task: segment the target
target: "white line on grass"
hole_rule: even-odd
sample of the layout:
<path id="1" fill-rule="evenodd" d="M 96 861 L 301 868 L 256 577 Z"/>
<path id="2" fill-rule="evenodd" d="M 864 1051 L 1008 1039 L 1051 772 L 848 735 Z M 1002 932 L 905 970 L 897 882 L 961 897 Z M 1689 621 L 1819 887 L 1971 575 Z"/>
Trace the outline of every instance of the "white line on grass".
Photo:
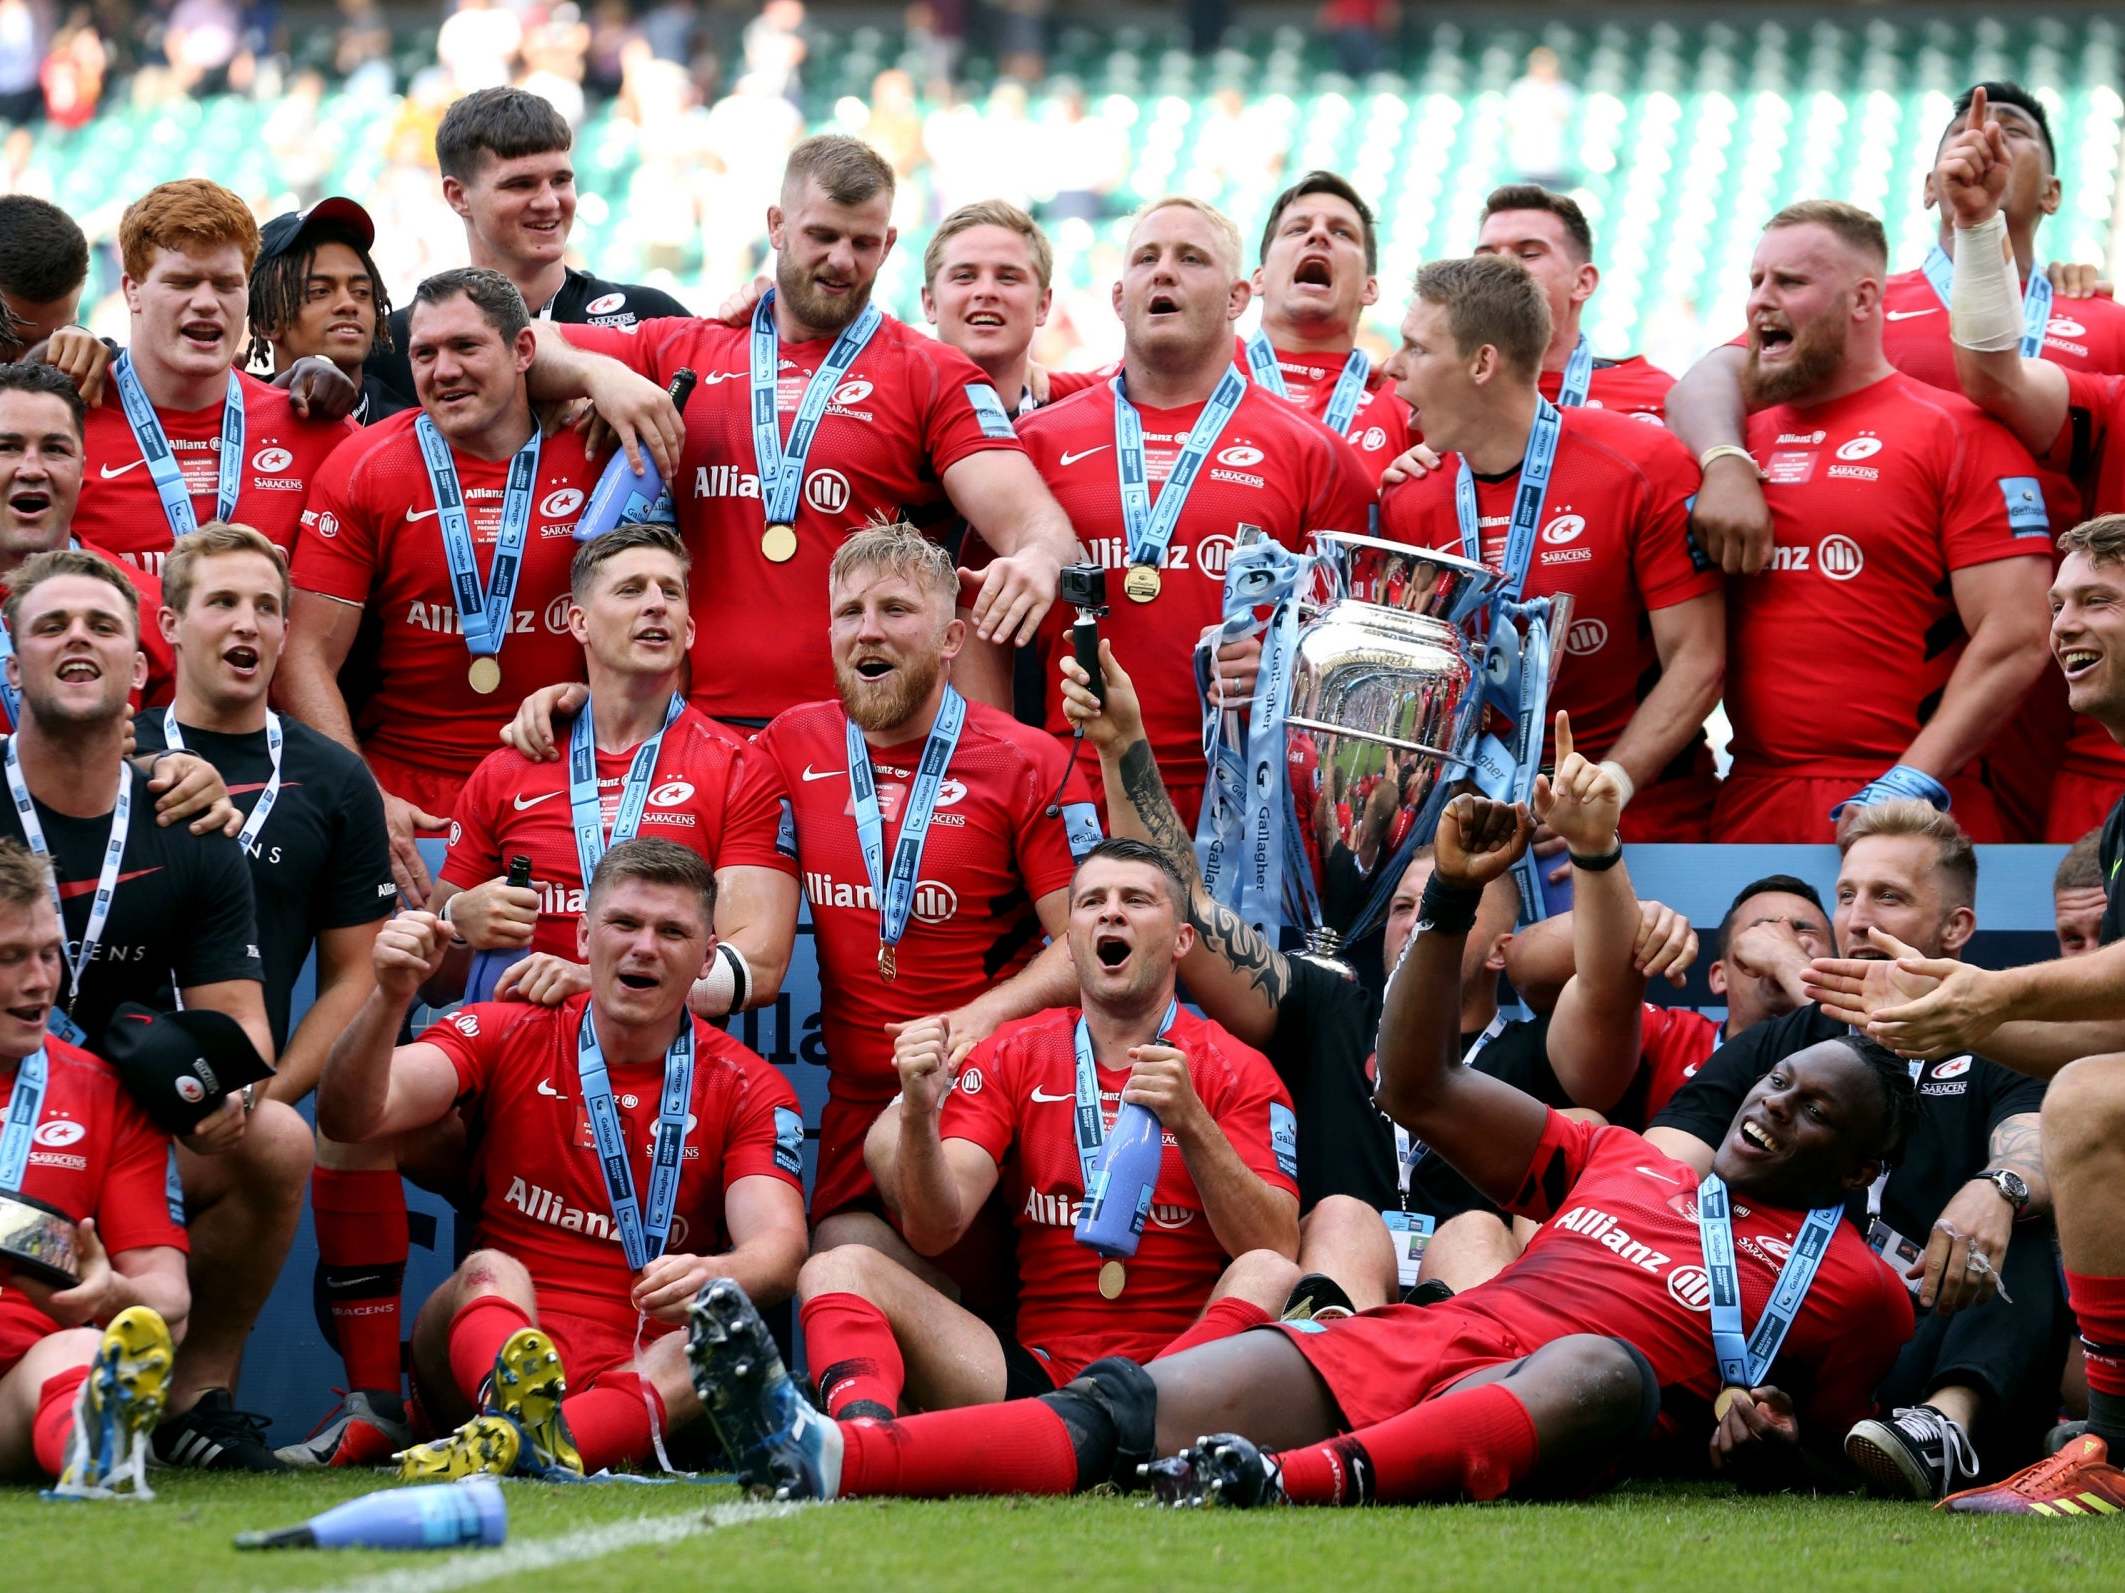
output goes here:
<path id="1" fill-rule="evenodd" d="M 631 1548 L 670 1543 L 715 1530 L 789 1515 L 805 1507 L 803 1502 L 742 1501 L 712 1505 L 704 1513 L 638 1518 L 521 1542 L 494 1551 L 468 1550 L 413 1568 L 385 1572 L 329 1586 L 323 1593 L 438 1593 L 507 1577 L 517 1577 L 564 1565 L 593 1560 Z"/>

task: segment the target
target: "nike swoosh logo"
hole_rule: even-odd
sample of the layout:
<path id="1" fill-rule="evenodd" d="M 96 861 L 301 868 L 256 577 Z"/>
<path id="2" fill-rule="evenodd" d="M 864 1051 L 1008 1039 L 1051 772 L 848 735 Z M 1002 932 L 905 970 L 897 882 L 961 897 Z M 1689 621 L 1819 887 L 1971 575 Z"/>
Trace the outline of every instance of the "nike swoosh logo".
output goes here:
<path id="1" fill-rule="evenodd" d="M 807 764 L 801 775 L 802 780 L 807 783 L 821 779 L 832 778 L 844 775 L 847 771 L 839 770 L 815 771 Z"/>
<path id="2" fill-rule="evenodd" d="M 1651 1178 L 1674 1185 L 1680 1186 L 1680 1181 L 1641 1164 L 1635 1167 L 1635 1171 Z"/>
<path id="3" fill-rule="evenodd" d="M 1075 1095 L 1049 1094 L 1037 1086 L 1031 1095 L 1031 1100 L 1036 1103 L 1046 1104 L 1055 1103 L 1069 1103 L 1074 1104 Z"/>
<path id="4" fill-rule="evenodd" d="M 101 477 L 106 480 L 113 479 L 141 466 L 146 463 L 144 458 L 135 460 L 130 463 L 116 467 L 106 464 L 101 467 Z"/>
<path id="5" fill-rule="evenodd" d="M 62 883 L 58 886 L 58 894 L 61 899 L 69 899 L 93 894 L 97 890 L 99 881 L 94 878 L 78 881 Z M 122 872 L 115 877 L 114 886 L 161 871 L 161 865 L 133 871 Z"/>
<path id="6" fill-rule="evenodd" d="M 124 1016 L 131 1020 L 150 1025 L 154 1020 L 150 1015 L 139 1013 L 125 1013 Z"/>
<path id="7" fill-rule="evenodd" d="M 1903 311 L 1886 311 L 1886 318 L 1891 321 L 1899 321 L 1932 314 L 1939 313 L 1939 306 L 1927 308 Z"/>
<path id="8" fill-rule="evenodd" d="M 563 793 L 556 791 L 528 798 L 519 794 L 513 798 L 513 804 L 515 811 L 521 812 Z"/>
<path id="9" fill-rule="evenodd" d="M 538 1084 L 537 1089 L 538 1094 L 556 1099 L 566 1099 L 567 1097 L 554 1089 L 550 1079 L 545 1079 Z"/>
<path id="10" fill-rule="evenodd" d="M 413 523 L 436 516 L 441 511 L 437 508 L 432 508 L 425 510 L 417 510 L 408 508 L 405 517 L 407 523 Z"/>
<path id="11" fill-rule="evenodd" d="M 699 379 L 703 384 L 712 386 L 728 380 L 742 378 L 750 373 L 745 372 L 728 371 L 708 373 Z"/>
<path id="12" fill-rule="evenodd" d="M 1064 452 L 1060 457 L 1058 462 L 1060 467 L 1067 467 L 1079 460 L 1103 451 L 1111 445 L 1102 444 L 1088 449 L 1072 452 Z"/>

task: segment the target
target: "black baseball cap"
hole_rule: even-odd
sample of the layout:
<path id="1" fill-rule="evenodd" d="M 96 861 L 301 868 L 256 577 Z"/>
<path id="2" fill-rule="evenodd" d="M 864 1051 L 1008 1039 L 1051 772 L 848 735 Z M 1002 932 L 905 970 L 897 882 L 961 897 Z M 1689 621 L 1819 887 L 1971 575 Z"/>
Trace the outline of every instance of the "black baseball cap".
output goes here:
<path id="1" fill-rule="evenodd" d="M 101 1052 L 154 1125 L 173 1136 L 188 1133 L 221 1105 L 228 1094 L 274 1075 L 238 1022 L 226 1014 L 205 1008 L 163 1013 L 132 1001 L 117 1006 L 105 1031 Z"/>
<path id="2" fill-rule="evenodd" d="M 366 252 L 373 244 L 377 230 L 369 213 L 357 202 L 339 195 L 322 199 L 303 210 L 284 213 L 271 219 L 260 230 L 259 263 L 291 251 L 305 241 L 345 241 Z"/>

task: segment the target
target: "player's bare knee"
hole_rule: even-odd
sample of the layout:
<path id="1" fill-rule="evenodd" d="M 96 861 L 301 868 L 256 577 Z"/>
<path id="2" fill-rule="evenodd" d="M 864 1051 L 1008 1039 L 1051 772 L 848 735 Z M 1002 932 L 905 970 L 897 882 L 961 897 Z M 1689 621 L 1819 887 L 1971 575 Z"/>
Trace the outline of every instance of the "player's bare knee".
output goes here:
<path id="1" fill-rule="evenodd" d="M 1630 1433 L 1649 1429 L 1659 1410 L 1659 1377 L 1641 1352 L 1621 1339 L 1595 1334 L 1574 1334 L 1554 1341 L 1537 1353 L 1546 1379 L 1555 1376 L 1576 1416 L 1604 1433 Z"/>
<path id="2" fill-rule="evenodd" d="M 468 1254 L 452 1279 L 453 1309 L 481 1296 L 498 1295 L 529 1305 L 534 1298 L 534 1288 L 530 1274 L 521 1262 L 499 1250 L 481 1249 Z"/>
<path id="3" fill-rule="evenodd" d="M 242 1146 L 247 1190 L 259 1196 L 299 1206 L 314 1162 L 313 1136 L 308 1126 L 296 1110 L 279 1101 L 261 1100 L 250 1117 Z"/>
<path id="4" fill-rule="evenodd" d="M 1240 1297 L 1273 1314 L 1280 1311 L 1303 1274 L 1296 1263 L 1273 1250 L 1255 1249 L 1235 1258 L 1220 1277 L 1211 1298 Z"/>
<path id="5" fill-rule="evenodd" d="M 2057 1176 L 2101 1159 L 2125 1159 L 2125 1053 L 2087 1058 L 2073 1062 L 2054 1076 L 2046 1092 L 2041 1116 L 2043 1149 L 2047 1167 Z"/>
<path id="6" fill-rule="evenodd" d="M 804 1263 L 798 1274 L 797 1292 L 800 1299 L 809 1300 L 830 1293 L 848 1293 L 876 1301 L 878 1275 L 895 1264 L 880 1252 L 860 1243 L 847 1243 L 822 1251 L 815 1251 Z"/>

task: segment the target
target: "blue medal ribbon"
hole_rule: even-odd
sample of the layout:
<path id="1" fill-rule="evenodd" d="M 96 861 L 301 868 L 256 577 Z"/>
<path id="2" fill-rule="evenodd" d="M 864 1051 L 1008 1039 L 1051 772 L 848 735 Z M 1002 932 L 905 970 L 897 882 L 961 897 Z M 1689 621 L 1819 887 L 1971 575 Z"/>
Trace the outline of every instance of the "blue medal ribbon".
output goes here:
<path id="1" fill-rule="evenodd" d="M 694 1019 L 689 1011 L 680 1014 L 679 1032 L 666 1050 L 659 1114 L 653 1143 L 651 1175 L 646 1215 L 638 1197 L 623 1126 L 614 1102 L 608 1070 L 595 1030 L 592 1003 L 586 1003 L 578 1030 L 578 1076 L 612 1215 L 628 1268 L 637 1273 L 664 1253 L 675 1207 L 686 1137 L 694 1067 Z"/>
<path id="2" fill-rule="evenodd" d="M 2026 282 L 2023 295 L 2023 332 L 2019 347 L 2020 356 L 2026 360 L 2041 357 L 2050 319 L 2054 293 L 2052 283 L 2042 270 L 2033 269 Z M 1953 261 L 1937 243 L 1928 253 L 1922 268 L 1929 284 L 1944 307 L 1951 306 Z"/>
<path id="3" fill-rule="evenodd" d="M 1560 409 L 1578 407 L 1585 404 L 1590 386 L 1593 359 L 1588 341 L 1582 332 L 1578 338 L 1562 374 L 1557 404 Z"/>
<path id="4" fill-rule="evenodd" d="M 1126 396 L 1124 375 L 1116 374 L 1111 384 L 1115 400 L 1116 454 L 1124 526 L 1128 541 L 1127 564 L 1159 568 L 1201 467 L 1245 395 L 1247 382 L 1236 366 L 1228 365 L 1184 442 L 1154 503 L 1151 496 L 1140 415 Z"/>
<path id="5" fill-rule="evenodd" d="M 1779 1274 L 1770 1299 L 1755 1330 L 1744 1338 L 1740 1289 L 1727 1188 L 1718 1174 L 1708 1174 L 1698 1188 L 1698 1227 L 1712 1293 L 1710 1312 L 1714 1352 L 1722 1385 L 1746 1390 L 1762 1385 L 1800 1309 L 1844 1212 L 1840 1204 L 1811 1210 Z"/>
<path id="6" fill-rule="evenodd" d="M 83 974 L 92 962 L 110 913 L 130 826 L 131 768 L 121 761 L 109 835 L 90 912 L 77 947 L 64 939 L 65 912 L 55 872 L 50 879 L 52 902 L 62 928 L 62 953 L 69 969 L 67 1005 L 78 999 Z M 9 736 L 4 757 L 5 777 L 30 851 L 48 859 L 51 854 L 19 760 L 19 736 Z M 72 1044 L 86 1045 L 87 1035 L 58 1002 L 48 1013 L 47 1029 Z"/>
<path id="7" fill-rule="evenodd" d="M 1502 604 L 1493 610 L 1492 631 L 1516 630 L 1523 621 L 1527 629 L 1520 643 L 1516 690 L 1506 709 L 1514 716 L 1513 775 L 1509 800 L 1531 805 L 1547 728 L 1547 708 L 1554 645 L 1549 628 L 1551 609 L 1547 599 L 1539 598 L 1523 603 Z M 1512 873 L 1520 904 L 1520 923 L 1530 925 L 1548 916 L 1542 876 L 1551 861 L 1537 857 L 1531 846 L 1513 866 Z"/>
<path id="8" fill-rule="evenodd" d="M 198 529 L 198 523 L 183 473 L 158 416 L 140 382 L 128 352 L 121 352 L 111 366 L 110 377 L 120 398 L 122 409 L 163 508 L 173 541 Z M 226 521 L 234 519 L 241 490 L 246 430 L 243 389 L 234 368 L 229 373 L 221 427 L 217 479 L 216 518 Z"/>
<path id="9" fill-rule="evenodd" d="M 425 413 L 414 424 L 435 505 L 465 643 L 474 656 L 498 657 L 511 628 L 514 597 L 522 566 L 543 440 L 537 425 L 510 461 L 499 529 L 489 574 L 484 587 L 478 570 L 475 546 L 451 448 Z"/>
<path id="10" fill-rule="evenodd" d="M 283 731 L 279 715 L 269 710 L 266 715 L 265 733 L 271 770 L 269 779 L 236 838 L 236 843 L 248 856 L 277 799 L 281 788 L 283 752 Z M 185 750 L 174 705 L 166 709 L 164 719 L 165 748 L 174 751 Z"/>
<path id="11" fill-rule="evenodd" d="M 834 339 L 826 359 L 813 372 L 794 415 L 786 445 L 781 436 L 777 402 L 780 356 L 779 338 L 773 315 L 774 290 L 768 290 L 755 305 L 751 324 L 750 355 L 751 423 L 765 522 L 771 526 L 795 523 L 806 463 L 819 423 L 832 396 L 883 320 L 880 310 L 872 303 Z"/>
<path id="12" fill-rule="evenodd" d="M 1093 1053 L 1087 1020 L 1081 1013 L 1074 1030 L 1075 1064 L 1073 1130 L 1088 1206 L 1096 1203 L 1095 1181 L 1105 1134 L 1096 1061 Z M 1159 1026 L 1154 1043 L 1161 1043 L 1177 1018 L 1177 1000 L 1171 1000 Z"/>
<path id="13" fill-rule="evenodd" d="M 859 843 L 880 919 L 881 947 L 892 948 L 903 938 L 914 900 L 924 846 L 942 782 L 968 713 L 964 697 L 948 684 L 921 754 L 916 776 L 908 792 L 888 874 L 885 865 L 882 816 L 867 745 L 854 721 L 845 721 L 845 743 Z"/>
<path id="14" fill-rule="evenodd" d="M 1321 420 L 1340 436 L 1348 437 L 1351 426 L 1363 401 L 1371 370 L 1370 357 L 1361 349 L 1354 348 L 1349 352 Z M 1295 403 L 1300 401 L 1290 393 L 1274 350 L 1263 331 L 1258 328 L 1244 344 L 1250 372 L 1255 383 Z"/>
<path id="15" fill-rule="evenodd" d="M 46 1087 L 48 1070 L 45 1048 L 41 1047 L 20 1060 L 9 1104 L 4 1130 L 0 1130 L 0 1191 L 20 1191 L 23 1186 L 33 1135 L 40 1113 Z"/>
<path id="16" fill-rule="evenodd" d="M 633 838 L 638 831 L 666 731 L 686 707 L 683 695 L 672 694 L 661 729 L 640 744 L 630 764 L 609 836 L 604 828 L 598 786 L 597 755 L 592 702 L 586 702 L 572 727 L 569 755 L 569 801 L 582 886 L 587 891 L 593 875 L 608 848 Z"/>
<path id="17" fill-rule="evenodd" d="M 1505 551 L 1499 566 L 1503 579 L 1496 593 L 1499 600 L 1516 601 L 1523 591 L 1561 430 L 1561 418 L 1558 408 L 1539 398 L 1520 467 Z M 1455 492 L 1455 505 L 1464 556 L 1477 563 L 1485 562 L 1473 471 L 1465 455 L 1459 456 Z"/>

